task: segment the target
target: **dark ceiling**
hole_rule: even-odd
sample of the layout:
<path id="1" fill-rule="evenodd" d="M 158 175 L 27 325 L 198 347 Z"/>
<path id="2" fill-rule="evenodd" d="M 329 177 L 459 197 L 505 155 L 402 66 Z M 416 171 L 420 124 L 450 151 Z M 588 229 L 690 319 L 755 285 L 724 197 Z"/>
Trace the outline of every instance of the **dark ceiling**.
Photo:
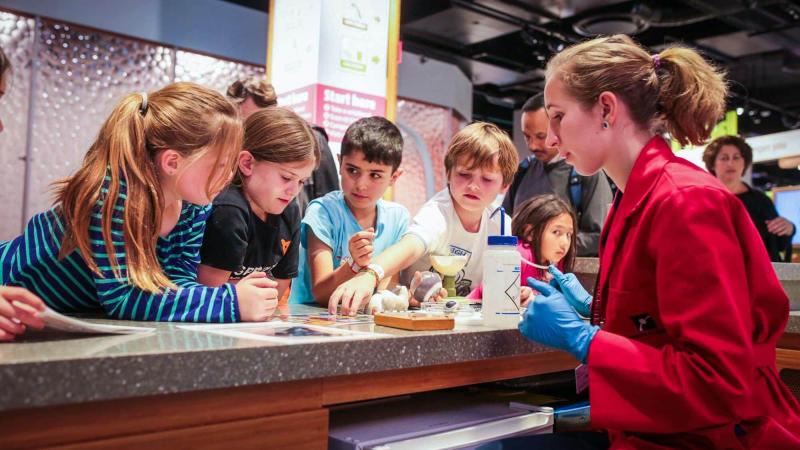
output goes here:
<path id="1" fill-rule="evenodd" d="M 543 88 L 543 67 L 552 54 L 567 45 L 597 34 L 627 33 L 655 51 L 669 44 L 680 43 L 695 47 L 727 69 L 731 83 L 730 108 L 743 108 L 739 126 L 743 134 L 760 134 L 800 127 L 800 91 L 797 80 L 800 75 L 800 1 L 776 0 L 678 0 L 674 1 L 566 0 L 402 0 L 401 37 L 405 50 L 457 64 L 474 83 L 474 118 L 490 120 L 510 128 L 514 108 L 518 108 L 525 99 Z M 239 0 L 234 3 L 264 11 L 268 9 L 268 1 Z"/>

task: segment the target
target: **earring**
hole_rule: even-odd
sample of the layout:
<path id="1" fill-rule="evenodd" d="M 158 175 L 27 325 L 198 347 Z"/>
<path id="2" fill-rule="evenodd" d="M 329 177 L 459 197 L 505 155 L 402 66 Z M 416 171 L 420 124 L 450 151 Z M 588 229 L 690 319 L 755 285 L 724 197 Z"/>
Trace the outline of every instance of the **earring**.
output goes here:
<path id="1" fill-rule="evenodd" d="M 609 123 L 607 121 L 603 121 L 602 124 L 601 123 L 603 129 L 608 129 L 609 127 Z"/>

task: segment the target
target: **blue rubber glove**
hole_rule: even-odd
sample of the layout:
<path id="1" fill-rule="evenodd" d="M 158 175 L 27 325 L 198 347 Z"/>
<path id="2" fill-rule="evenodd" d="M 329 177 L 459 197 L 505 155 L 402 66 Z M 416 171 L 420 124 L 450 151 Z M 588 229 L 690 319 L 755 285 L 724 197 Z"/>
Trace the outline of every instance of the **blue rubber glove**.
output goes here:
<path id="1" fill-rule="evenodd" d="M 579 360 L 585 364 L 590 344 L 599 328 L 584 322 L 577 314 L 567 301 L 564 295 L 548 284 L 529 277 L 526 283 L 532 288 L 540 293 L 528 305 L 523 319 L 518 326 L 521 333 L 528 338 L 540 343 L 569 352 Z"/>
<path id="2" fill-rule="evenodd" d="M 549 283 L 561 292 L 572 307 L 582 316 L 589 317 L 592 300 L 592 296 L 583 288 L 576 276 L 572 273 L 564 274 L 554 265 L 548 266 L 548 272 L 553 275 L 553 280 Z"/>

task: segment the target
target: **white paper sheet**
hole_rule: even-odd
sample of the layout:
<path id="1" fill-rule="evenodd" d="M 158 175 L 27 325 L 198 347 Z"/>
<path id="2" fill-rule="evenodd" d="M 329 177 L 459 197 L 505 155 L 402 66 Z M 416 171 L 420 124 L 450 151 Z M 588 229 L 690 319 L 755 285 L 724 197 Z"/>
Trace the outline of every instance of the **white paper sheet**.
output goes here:
<path id="1" fill-rule="evenodd" d="M 63 315 L 55 311 L 48 307 L 37 315 L 45 322 L 45 329 L 53 329 L 73 333 L 96 334 L 100 333 L 105 334 L 126 334 L 147 333 L 155 331 L 155 328 L 148 327 L 128 326 L 101 324 L 93 323 L 77 319 Z"/>

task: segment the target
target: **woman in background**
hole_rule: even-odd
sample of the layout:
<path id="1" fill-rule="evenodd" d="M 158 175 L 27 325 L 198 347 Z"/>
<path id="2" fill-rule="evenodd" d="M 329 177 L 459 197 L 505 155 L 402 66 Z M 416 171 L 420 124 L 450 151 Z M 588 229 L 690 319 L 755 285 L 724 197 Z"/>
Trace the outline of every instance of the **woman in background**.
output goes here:
<path id="1" fill-rule="evenodd" d="M 752 163 L 752 149 L 745 140 L 737 136 L 722 136 L 714 140 L 706 146 L 703 155 L 703 160 L 709 172 L 716 176 L 730 192 L 737 196 L 744 204 L 764 243 L 771 260 L 775 262 L 791 262 L 792 238 L 796 231 L 795 226 L 788 220 L 779 216 L 771 199 L 764 193 L 751 187 L 741 179 Z"/>

